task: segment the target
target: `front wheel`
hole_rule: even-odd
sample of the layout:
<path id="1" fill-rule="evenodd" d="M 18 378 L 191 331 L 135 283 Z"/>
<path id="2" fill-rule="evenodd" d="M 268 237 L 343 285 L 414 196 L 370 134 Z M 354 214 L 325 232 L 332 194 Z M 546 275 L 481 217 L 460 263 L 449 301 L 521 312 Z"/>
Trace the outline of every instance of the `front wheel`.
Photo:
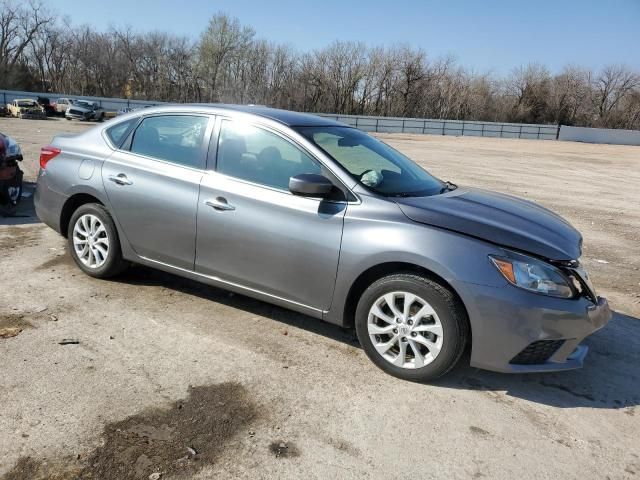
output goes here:
<path id="1" fill-rule="evenodd" d="M 385 277 L 375 282 L 363 293 L 357 306 L 355 322 L 358 338 L 367 356 L 382 370 L 401 379 L 422 382 L 433 380 L 445 374 L 455 366 L 465 349 L 469 333 L 468 321 L 465 309 L 458 298 L 450 289 L 431 279 L 412 273 L 401 273 Z"/>
<path id="2" fill-rule="evenodd" d="M 68 235 L 68 244 L 71 255 L 78 267 L 88 275 L 98 278 L 108 278 L 123 272 L 130 264 L 123 259 L 116 227 L 110 214 L 103 205 L 95 203 L 81 205 L 74 213 L 69 224 Z"/>

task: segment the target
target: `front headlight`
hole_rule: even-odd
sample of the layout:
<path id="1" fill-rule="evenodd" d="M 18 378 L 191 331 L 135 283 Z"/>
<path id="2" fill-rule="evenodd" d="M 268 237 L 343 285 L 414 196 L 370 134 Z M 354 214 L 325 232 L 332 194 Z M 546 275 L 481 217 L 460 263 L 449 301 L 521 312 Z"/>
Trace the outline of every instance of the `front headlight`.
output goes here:
<path id="1" fill-rule="evenodd" d="M 575 291 L 569 279 L 557 268 L 549 264 L 533 258 L 521 255 L 517 255 L 521 258 L 517 259 L 504 257 L 490 256 L 491 261 L 501 273 L 511 284 L 529 291 L 561 298 L 570 298 L 575 295 Z"/>

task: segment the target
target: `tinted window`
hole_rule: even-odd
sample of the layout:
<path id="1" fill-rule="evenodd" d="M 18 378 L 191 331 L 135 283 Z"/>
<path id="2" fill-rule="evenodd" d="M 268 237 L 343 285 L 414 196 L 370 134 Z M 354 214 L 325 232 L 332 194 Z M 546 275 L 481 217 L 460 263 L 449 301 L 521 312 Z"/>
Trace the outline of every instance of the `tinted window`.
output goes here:
<path id="1" fill-rule="evenodd" d="M 107 129 L 106 132 L 107 135 L 111 141 L 116 147 L 120 147 L 124 139 L 126 134 L 133 125 L 138 119 L 132 119 L 117 124 Z"/>
<path id="2" fill-rule="evenodd" d="M 202 145 L 209 117 L 179 115 L 151 117 L 144 119 L 136 130 L 132 141 L 131 152 L 172 162 L 178 164 L 196 168 L 202 168 L 203 152 Z"/>
<path id="3" fill-rule="evenodd" d="M 288 190 L 290 177 L 304 173 L 321 173 L 320 165 L 307 154 L 292 143 L 275 134 L 239 121 L 223 120 L 221 129 L 217 157 L 217 169 L 220 173 L 279 189 Z"/>
<path id="4" fill-rule="evenodd" d="M 378 193 L 387 196 L 425 196 L 434 195 L 442 192 L 445 184 L 430 174 L 401 153 L 373 137 L 357 129 L 345 127 L 328 127 L 299 127 L 298 131 L 333 158 L 337 162 L 355 179 L 365 186 Z"/>

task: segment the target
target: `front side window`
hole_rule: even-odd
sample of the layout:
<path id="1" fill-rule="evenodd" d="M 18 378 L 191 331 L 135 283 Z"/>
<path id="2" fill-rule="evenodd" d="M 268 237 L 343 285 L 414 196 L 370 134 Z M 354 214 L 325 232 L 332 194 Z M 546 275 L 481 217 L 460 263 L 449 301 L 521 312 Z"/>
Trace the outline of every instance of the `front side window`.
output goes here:
<path id="1" fill-rule="evenodd" d="M 325 126 L 327 127 L 300 127 L 296 130 L 323 150 L 348 172 L 355 179 L 368 188 L 384 196 L 426 196 L 438 194 L 443 191 L 445 184 L 431 175 L 404 155 L 377 139 L 357 129 L 346 127 Z"/>
<path id="2" fill-rule="evenodd" d="M 135 131 L 130 148 L 131 152 L 164 160 L 181 165 L 196 168 L 201 168 L 203 163 L 203 141 L 209 117 L 199 116 L 173 115 L 149 117 L 144 119 Z"/>
<path id="3" fill-rule="evenodd" d="M 230 120 L 222 120 L 217 155 L 217 171 L 226 175 L 256 183 L 288 191 L 290 177 L 300 174 L 310 173 L 321 174 L 321 166 L 305 152 L 290 142 L 275 134 L 242 121 Z"/>

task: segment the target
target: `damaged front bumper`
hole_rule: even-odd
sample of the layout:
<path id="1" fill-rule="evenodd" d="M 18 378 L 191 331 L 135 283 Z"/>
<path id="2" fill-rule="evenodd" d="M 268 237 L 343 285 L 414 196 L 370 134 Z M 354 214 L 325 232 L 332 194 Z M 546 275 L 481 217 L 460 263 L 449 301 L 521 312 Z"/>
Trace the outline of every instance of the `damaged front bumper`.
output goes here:
<path id="1" fill-rule="evenodd" d="M 21 111 L 18 116 L 22 119 L 46 119 L 46 113 L 41 111 Z"/>
<path id="2" fill-rule="evenodd" d="M 509 285 L 502 287 L 488 287 L 473 285 L 472 299 L 465 299 L 472 327 L 472 344 L 471 365 L 479 368 L 508 373 L 547 372 L 574 369 L 582 367 L 589 348 L 581 343 L 586 337 L 600 329 L 610 321 L 612 314 L 606 299 L 598 296 L 595 302 L 585 296 L 572 299 L 564 299 L 529 293 Z"/>

